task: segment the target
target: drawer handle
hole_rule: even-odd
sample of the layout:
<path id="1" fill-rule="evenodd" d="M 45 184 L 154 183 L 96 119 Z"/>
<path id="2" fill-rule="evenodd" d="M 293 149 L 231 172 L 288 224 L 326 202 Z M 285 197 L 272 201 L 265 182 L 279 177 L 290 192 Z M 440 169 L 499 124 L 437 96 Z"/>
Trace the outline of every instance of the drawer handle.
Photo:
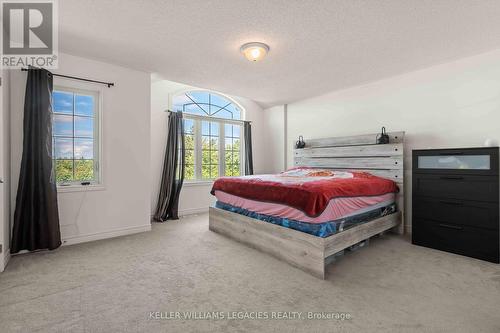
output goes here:
<path id="1" fill-rule="evenodd" d="M 440 202 L 440 203 L 448 205 L 461 206 L 465 205 L 464 204 L 460 202 L 444 201 L 445 200 L 441 201 Z"/>
<path id="2" fill-rule="evenodd" d="M 463 180 L 464 178 L 465 177 L 457 176 L 444 176 L 440 177 L 440 179 L 447 180 Z"/>
<path id="3" fill-rule="evenodd" d="M 456 226 L 447 224 L 439 224 L 440 227 L 449 229 L 458 230 L 463 230 L 463 227 Z"/>

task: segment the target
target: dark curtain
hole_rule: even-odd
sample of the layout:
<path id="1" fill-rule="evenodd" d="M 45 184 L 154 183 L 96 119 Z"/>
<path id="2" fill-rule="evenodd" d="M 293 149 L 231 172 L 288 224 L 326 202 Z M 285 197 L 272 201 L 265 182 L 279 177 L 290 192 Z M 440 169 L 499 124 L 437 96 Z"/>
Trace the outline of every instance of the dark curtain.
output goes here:
<path id="1" fill-rule="evenodd" d="M 253 175 L 253 167 L 252 146 L 251 125 L 251 123 L 247 121 L 245 122 L 244 123 L 244 136 L 245 152 L 245 175 Z"/>
<path id="2" fill-rule="evenodd" d="M 16 201 L 11 249 L 12 254 L 22 250 L 57 249 L 61 244 L 58 209 L 56 180 L 52 164 L 52 91 L 53 86 L 51 73 L 46 70 L 29 68 L 25 96 L 23 128 L 23 148 L 21 166 Z"/>
<path id="3" fill-rule="evenodd" d="M 162 176 L 159 195 L 154 220 L 162 222 L 171 219 L 178 219 L 178 204 L 180 193 L 184 179 L 185 158 L 184 149 L 184 129 L 182 112 L 170 112 L 168 120 L 168 128 L 167 145 L 165 153 Z"/>

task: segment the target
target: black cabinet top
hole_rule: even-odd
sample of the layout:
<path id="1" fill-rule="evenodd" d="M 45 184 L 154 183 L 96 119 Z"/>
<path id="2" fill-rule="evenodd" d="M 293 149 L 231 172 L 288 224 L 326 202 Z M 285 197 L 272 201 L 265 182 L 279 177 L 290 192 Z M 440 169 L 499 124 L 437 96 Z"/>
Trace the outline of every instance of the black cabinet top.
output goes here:
<path id="1" fill-rule="evenodd" d="M 466 152 L 467 151 L 473 152 L 482 151 L 499 151 L 500 147 L 469 147 L 465 148 L 439 148 L 419 149 L 414 149 L 411 151 L 416 152 L 434 152 L 448 151 L 453 152 L 462 151 Z"/>
<path id="2" fill-rule="evenodd" d="M 449 174 L 493 175 L 499 175 L 499 147 L 478 147 L 476 148 L 456 148 L 434 149 L 420 149 L 412 151 L 413 162 L 412 162 L 413 172 L 420 173 Z"/>

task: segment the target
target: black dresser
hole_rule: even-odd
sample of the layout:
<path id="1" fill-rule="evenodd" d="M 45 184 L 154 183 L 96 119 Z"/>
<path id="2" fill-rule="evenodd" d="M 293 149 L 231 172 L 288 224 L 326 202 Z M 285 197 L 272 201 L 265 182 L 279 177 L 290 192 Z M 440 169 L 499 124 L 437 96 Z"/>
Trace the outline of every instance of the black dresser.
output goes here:
<path id="1" fill-rule="evenodd" d="M 429 247 L 489 261 L 499 263 L 499 187 L 499 147 L 486 148 L 413 150 L 412 201 L 412 240 L 413 244 Z"/>

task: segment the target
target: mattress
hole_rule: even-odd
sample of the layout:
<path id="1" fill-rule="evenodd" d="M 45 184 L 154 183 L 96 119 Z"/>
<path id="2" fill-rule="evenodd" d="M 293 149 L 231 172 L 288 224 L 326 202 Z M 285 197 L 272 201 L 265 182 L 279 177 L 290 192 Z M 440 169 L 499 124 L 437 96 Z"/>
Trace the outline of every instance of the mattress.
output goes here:
<path id="1" fill-rule="evenodd" d="M 219 202 L 225 203 L 235 207 L 239 207 L 250 211 L 265 215 L 279 217 L 309 223 L 324 223 L 360 214 L 376 208 L 388 206 L 395 201 L 395 193 L 389 193 L 377 196 L 357 197 L 349 197 L 335 198 L 331 199 L 325 209 L 317 216 L 310 216 L 298 209 L 284 204 L 260 201 L 244 198 L 220 191 L 215 191 L 215 196 Z"/>
<path id="2" fill-rule="evenodd" d="M 365 172 L 352 172 L 305 168 L 295 168 L 280 174 L 236 177 L 223 177 L 216 180 L 211 192 L 217 199 L 216 207 L 265 221 L 312 234 L 321 237 L 327 237 L 354 225 L 365 222 L 396 211 L 395 200 L 395 193 L 399 190 L 393 181 L 375 176 Z"/>
<path id="3" fill-rule="evenodd" d="M 277 225 L 310 234 L 315 236 L 324 238 L 346 230 L 357 225 L 363 224 L 383 216 L 396 212 L 396 203 L 391 203 L 384 206 L 377 206 L 377 208 L 372 207 L 367 211 L 336 220 L 322 223 L 309 223 L 281 217 L 272 216 L 255 212 L 239 207 L 234 206 L 220 201 L 217 201 L 215 205 L 218 208 Z"/>
<path id="4" fill-rule="evenodd" d="M 215 195 L 220 192 L 250 200 L 285 205 L 300 211 L 309 217 L 318 217 L 328 208 L 332 199 L 349 198 L 364 198 L 377 197 L 389 194 L 395 194 L 398 190 L 397 185 L 391 180 L 375 176 L 365 172 L 351 172 L 306 168 L 295 168 L 279 174 L 271 175 L 262 175 L 235 177 L 220 177 L 214 183 L 211 193 Z"/>

